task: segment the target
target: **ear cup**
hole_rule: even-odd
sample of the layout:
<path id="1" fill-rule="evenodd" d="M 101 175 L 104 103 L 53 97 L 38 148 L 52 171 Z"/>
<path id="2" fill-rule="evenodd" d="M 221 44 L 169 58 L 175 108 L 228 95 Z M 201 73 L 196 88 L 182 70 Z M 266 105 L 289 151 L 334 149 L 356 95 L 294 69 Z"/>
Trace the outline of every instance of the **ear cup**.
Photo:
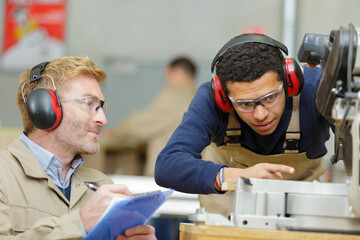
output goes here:
<path id="1" fill-rule="evenodd" d="M 29 118 L 32 122 L 36 128 L 47 130 L 51 130 L 56 128 L 60 123 L 62 119 L 62 109 L 61 105 L 57 102 L 57 96 L 55 92 L 49 89 L 40 88 L 35 90 L 31 92 L 27 99 L 26 104 L 27 113 Z"/>
<path id="2" fill-rule="evenodd" d="M 284 73 L 285 75 L 284 80 L 286 80 L 286 84 L 287 88 L 286 87 L 288 97 L 292 97 L 298 95 L 302 90 L 304 84 L 304 80 L 303 75 L 301 68 L 294 58 L 286 58 L 285 61 Z"/>
<path id="3" fill-rule="evenodd" d="M 229 112 L 233 111 L 233 109 L 232 105 L 229 100 L 222 88 L 219 78 L 216 75 L 215 77 L 211 79 L 211 95 L 213 99 L 220 108 L 225 112 Z"/>

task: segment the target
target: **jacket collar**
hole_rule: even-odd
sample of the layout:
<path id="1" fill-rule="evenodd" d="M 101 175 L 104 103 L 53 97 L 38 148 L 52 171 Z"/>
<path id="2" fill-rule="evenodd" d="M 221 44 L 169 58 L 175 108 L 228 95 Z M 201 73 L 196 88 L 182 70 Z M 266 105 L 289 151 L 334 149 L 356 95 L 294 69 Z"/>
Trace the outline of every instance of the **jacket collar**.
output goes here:
<path id="1" fill-rule="evenodd" d="M 45 172 L 42 168 L 40 164 L 29 149 L 28 148 L 21 140 L 17 139 L 16 139 L 8 146 L 8 150 L 14 155 L 21 165 L 24 170 L 24 171 L 28 176 L 36 178 L 48 178 L 47 174 Z"/>
<path id="2" fill-rule="evenodd" d="M 45 172 L 38 161 L 32 153 L 24 143 L 20 139 L 15 139 L 7 148 L 11 153 L 15 157 L 22 167 L 26 175 L 30 177 L 48 179 L 48 186 L 54 190 L 58 194 L 63 198 L 63 200 L 69 203 L 65 196 L 61 192 L 51 179 Z M 100 174 L 93 174 L 94 170 L 81 166 L 72 176 L 71 184 L 72 192 L 70 206 L 71 209 L 78 201 L 83 195 L 88 188 L 83 183 L 88 182 L 94 183 L 106 181 L 106 175 Z M 73 192 L 74 187 L 78 190 Z"/>
<path id="3" fill-rule="evenodd" d="M 8 146 L 8 150 L 14 155 L 21 165 L 27 175 L 31 177 L 38 178 L 49 178 L 37 160 L 32 153 L 24 143 L 20 139 L 16 139 Z M 104 181 L 105 177 L 98 175 L 89 174 L 87 168 L 81 167 L 74 173 L 81 181 L 87 182 L 97 182 Z"/>

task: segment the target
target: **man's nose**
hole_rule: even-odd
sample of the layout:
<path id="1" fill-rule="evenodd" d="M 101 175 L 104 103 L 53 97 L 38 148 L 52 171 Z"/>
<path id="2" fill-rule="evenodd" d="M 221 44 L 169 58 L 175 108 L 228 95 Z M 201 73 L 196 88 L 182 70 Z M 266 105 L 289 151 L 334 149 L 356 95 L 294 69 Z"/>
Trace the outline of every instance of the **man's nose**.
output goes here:
<path id="1" fill-rule="evenodd" d="M 97 124 L 101 126 L 105 126 L 107 123 L 107 118 L 106 118 L 104 110 L 101 108 L 99 108 L 96 112 L 94 116 L 93 115 L 94 119 L 94 120 Z"/>
<path id="2" fill-rule="evenodd" d="M 255 104 L 255 105 L 253 113 L 253 117 L 258 120 L 261 121 L 265 119 L 268 115 L 269 113 L 265 106 L 260 103 L 262 102 L 258 102 L 256 103 Z"/>

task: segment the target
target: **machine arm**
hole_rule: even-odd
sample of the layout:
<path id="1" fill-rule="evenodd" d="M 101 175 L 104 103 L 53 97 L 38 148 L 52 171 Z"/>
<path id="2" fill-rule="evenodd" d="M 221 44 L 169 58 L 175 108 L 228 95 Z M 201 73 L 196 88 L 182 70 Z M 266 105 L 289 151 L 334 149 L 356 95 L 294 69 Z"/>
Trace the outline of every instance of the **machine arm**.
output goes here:
<path id="1" fill-rule="evenodd" d="M 335 125 L 335 138 L 334 155 L 331 160 L 333 164 L 343 159 L 347 175 L 352 175 L 352 137 L 350 132 L 352 122 L 355 117 L 355 102 L 358 101 L 359 83 L 359 51 L 357 51 L 359 44 L 359 33 L 351 23 L 348 27 L 341 27 L 340 29 L 331 31 L 330 35 L 305 34 L 304 38 L 298 53 L 298 58 L 300 62 L 307 62 L 321 64 L 322 76 L 317 92 L 316 99 L 316 105 L 319 111 L 327 120 Z"/>

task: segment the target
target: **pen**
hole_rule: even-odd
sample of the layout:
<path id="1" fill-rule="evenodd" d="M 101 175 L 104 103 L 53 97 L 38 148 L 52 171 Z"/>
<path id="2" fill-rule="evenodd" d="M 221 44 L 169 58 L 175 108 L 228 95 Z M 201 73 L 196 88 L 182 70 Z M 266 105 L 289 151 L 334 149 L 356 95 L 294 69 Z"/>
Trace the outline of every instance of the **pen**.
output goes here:
<path id="1" fill-rule="evenodd" d="M 133 193 L 132 197 L 136 197 L 146 195 L 156 193 L 161 191 L 159 190 L 155 190 L 157 191 L 146 192 L 134 194 Z M 94 191 L 98 190 L 98 187 L 95 185 L 91 183 L 87 182 L 85 182 L 85 185 L 90 188 L 90 189 Z"/>
<path id="2" fill-rule="evenodd" d="M 85 185 L 91 189 L 91 190 L 95 191 L 99 188 L 98 187 L 91 183 L 85 182 Z"/>

